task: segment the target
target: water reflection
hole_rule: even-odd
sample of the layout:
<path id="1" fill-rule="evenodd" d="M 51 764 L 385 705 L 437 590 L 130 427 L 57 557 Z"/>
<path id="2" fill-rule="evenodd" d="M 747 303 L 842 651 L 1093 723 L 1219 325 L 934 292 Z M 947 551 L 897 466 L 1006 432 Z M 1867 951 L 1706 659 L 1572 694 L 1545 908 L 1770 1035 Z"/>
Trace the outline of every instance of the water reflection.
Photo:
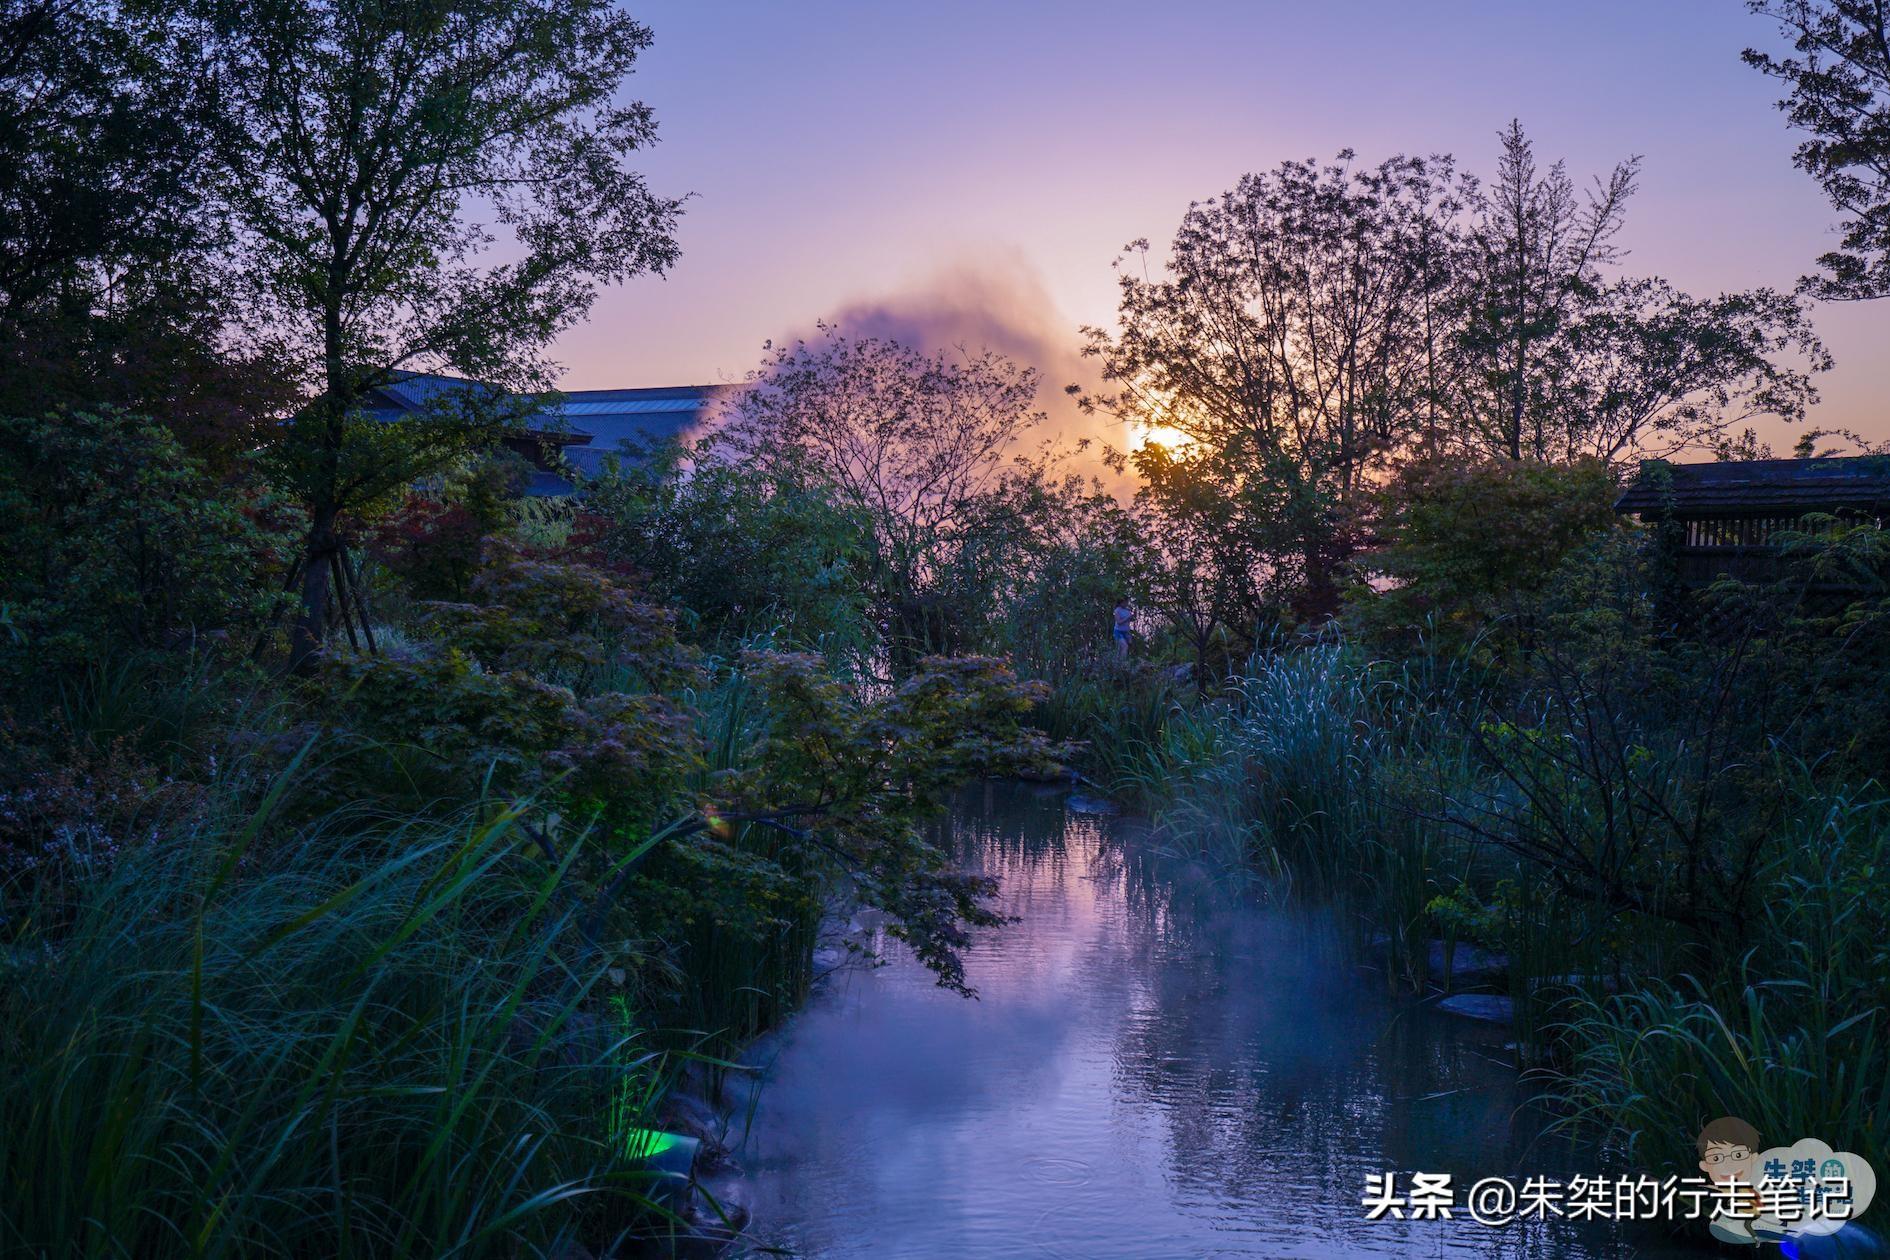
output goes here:
<path id="1" fill-rule="evenodd" d="M 1019 921 L 981 939 L 966 957 L 975 1003 L 940 990 L 909 960 L 836 977 L 782 1040 L 744 1155 L 760 1239 L 803 1255 L 825 1257 L 1107 1257 L 1431 1255 L 1603 1257 L 1649 1254 L 1650 1239 L 1562 1221 L 1492 1230 L 1469 1221 L 1366 1222 L 1358 1203 L 1367 1172 L 1409 1168 L 1452 1173 L 1461 1188 L 1482 1176 L 1614 1171 L 1538 1137 L 1496 1031 L 1393 1001 L 1348 968 L 1331 922 L 1243 906 L 1206 873 L 1163 862 L 1137 843 L 1135 821 L 1069 812 L 1060 793 L 993 784 L 967 797 L 938 837 L 1001 882 L 1005 906 Z"/>

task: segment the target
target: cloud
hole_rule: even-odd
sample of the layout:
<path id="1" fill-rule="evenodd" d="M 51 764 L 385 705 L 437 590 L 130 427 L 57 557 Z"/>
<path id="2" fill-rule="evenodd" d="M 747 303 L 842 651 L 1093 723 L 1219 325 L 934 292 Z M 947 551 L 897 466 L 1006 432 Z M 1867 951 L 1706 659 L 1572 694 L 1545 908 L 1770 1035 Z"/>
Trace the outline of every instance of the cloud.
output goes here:
<path id="1" fill-rule="evenodd" d="M 1093 444 L 1075 466 L 1115 482 L 1099 462 L 1101 445 L 1123 446 L 1123 425 L 1107 416 L 1085 416 L 1065 390 L 1070 383 L 1090 388 L 1099 382 L 1095 361 L 1081 356 L 1078 323 L 1061 312 L 1036 270 L 1019 256 L 996 263 L 964 264 L 944 268 L 925 281 L 887 294 L 855 297 L 824 317 L 849 337 L 877 337 L 929 353 L 991 350 L 1039 371 L 1038 406 L 1048 417 L 1038 436 L 1056 438 L 1068 449 L 1087 438 Z"/>

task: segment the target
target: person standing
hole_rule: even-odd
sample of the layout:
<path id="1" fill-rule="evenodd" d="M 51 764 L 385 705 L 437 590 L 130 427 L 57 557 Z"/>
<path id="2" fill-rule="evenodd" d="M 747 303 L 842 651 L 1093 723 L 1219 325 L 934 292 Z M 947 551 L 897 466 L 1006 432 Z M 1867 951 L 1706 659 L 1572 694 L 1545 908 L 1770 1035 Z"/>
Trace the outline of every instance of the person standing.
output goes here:
<path id="1" fill-rule="evenodd" d="M 1113 636 L 1118 657 L 1126 660 L 1129 654 L 1132 615 L 1127 598 L 1125 595 L 1117 600 L 1114 610 Z"/>

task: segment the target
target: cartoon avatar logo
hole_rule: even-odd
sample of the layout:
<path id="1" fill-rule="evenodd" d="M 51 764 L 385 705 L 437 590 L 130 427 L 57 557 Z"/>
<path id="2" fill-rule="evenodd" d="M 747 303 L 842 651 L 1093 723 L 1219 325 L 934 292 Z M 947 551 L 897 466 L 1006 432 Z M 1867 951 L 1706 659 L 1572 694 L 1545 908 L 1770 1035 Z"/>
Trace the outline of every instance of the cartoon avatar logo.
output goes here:
<path id="1" fill-rule="evenodd" d="M 1722 1117 L 1705 1126 L 1696 1139 L 1700 1170 L 1718 1187 L 1734 1187 L 1718 1194 L 1708 1227 L 1713 1237 L 1724 1243 L 1747 1246 L 1839 1232 L 1870 1205 L 1877 1184 L 1871 1165 L 1853 1152 L 1837 1152 L 1820 1139 L 1801 1139 L 1791 1146 L 1760 1150 L 1760 1135 L 1754 1126 L 1736 1117 Z"/>
<path id="2" fill-rule="evenodd" d="M 1713 1215 L 1709 1227 L 1712 1236 L 1720 1241 L 1740 1245 L 1758 1245 L 1750 1223 L 1758 1214 L 1757 1178 L 1755 1174 L 1761 1137 L 1755 1127 L 1739 1118 L 1727 1116 L 1713 1121 L 1703 1128 L 1696 1141 L 1700 1168 L 1713 1183 L 1721 1185 L 1737 1184 L 1747 1189 L 1737 1195 L 1731 1207 L 1723 1207 Z"/>
<path id="3" fill-rule="evenodd" d="M 1835 1234 L 1847 1229 L 1851 1221 L 1864 1214 L 1874 1198 L 1877 1177 L 1871 1165 L 1854 1151 L 1836 1151 L 1821 1139 L 1801 1138 L 1790 1146 L 1762 1150 L 1756 1158 L 1762 1197 L 1766 1202 L 1765 1215 L 1752 1226 L 1760 1241 Z M 1766 1187 L 1783 1183 L 1791 1193 L 1784 1198 L 1792 1209 L 1773 1218 L 1772 1200 L 1780 1196 Z"/>

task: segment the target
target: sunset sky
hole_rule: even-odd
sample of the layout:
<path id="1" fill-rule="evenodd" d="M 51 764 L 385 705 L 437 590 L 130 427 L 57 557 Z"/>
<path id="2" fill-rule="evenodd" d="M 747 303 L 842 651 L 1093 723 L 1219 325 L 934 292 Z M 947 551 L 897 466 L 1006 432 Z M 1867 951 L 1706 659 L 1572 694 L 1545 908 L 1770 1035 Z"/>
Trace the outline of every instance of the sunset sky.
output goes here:
<path id="1" fill-rule="evenodd" d="M 1796 140 L 1773 105 L 1778 86 L 1740 63 L 1742 47 L 1778 45 L 1775 29 L 1734 0 L 1584 0 L 1572 3 L 1341 0 L 1244 3 L 751 3 L 660 0 L 631 7 L 656 33 L 631 89 L 658 112 L 663 140 L 641 163 L 658 191 L 693 194 L 681 231 L 682 259 L 670 276 L 604 292 L 587 323 L 558 344 L 567 389 L 737 380 L 760 360 L 762 342 L 806 332 L 817 319 L 936 345 L 989 344 L 1046 371 L 1045 403 L 1079 371 L 1077 326 L 1113 316 L 1112 260 L 1137 236 L 1164 246 L 1190 201 L 1224 192 L 1242 173 L 1352 147 L 1366 163 L 1397 153 L 1450 152 L 1479 176 L 1494 171 L 1498 127 L 1519 116 L 1545 162 L 1561 156 L 1582 184 L 1630 153 L 1645 159 L 1624 237 L 1630 273 L 1660 275 L 1697 294 L 1793 282 L 1832 241 L 1833 215 L 1816 186 L 1789 161 Z M 1890 437 L 1890 303 L 1820 309 L 1816 324 L 1836 357 L 1813 422 Z"/>

